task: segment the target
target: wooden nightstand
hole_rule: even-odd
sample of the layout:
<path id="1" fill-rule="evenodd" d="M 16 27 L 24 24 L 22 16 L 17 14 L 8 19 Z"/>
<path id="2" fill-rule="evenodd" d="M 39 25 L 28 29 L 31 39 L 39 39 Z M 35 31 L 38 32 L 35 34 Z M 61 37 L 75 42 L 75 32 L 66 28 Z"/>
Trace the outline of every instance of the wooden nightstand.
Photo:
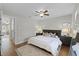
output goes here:
<path id="1" fill-rule="evenodd" d="M 43 35 L 43 33 L 36 33 L 36 37 L 38 35 Z"/>
<path id="2" fill-rule="evenodd" d="M 63 45 L 70 46 L 72 37 L 65 36 L 61 36 L 60 39 L 61 40 Z"/>

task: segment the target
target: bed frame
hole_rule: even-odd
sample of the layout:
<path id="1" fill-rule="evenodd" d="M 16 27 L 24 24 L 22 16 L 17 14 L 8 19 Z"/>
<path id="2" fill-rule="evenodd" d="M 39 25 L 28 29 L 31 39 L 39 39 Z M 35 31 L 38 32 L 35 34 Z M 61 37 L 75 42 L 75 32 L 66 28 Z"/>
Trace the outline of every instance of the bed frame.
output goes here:
<path id="1" fill-rule="evenodd" d="M 61 30 L 55 30 L 43 29 L 44 34 L 45 32 L 52 33 L 56 33 L 56 35 L 60 37 L 61 35 Z"/>

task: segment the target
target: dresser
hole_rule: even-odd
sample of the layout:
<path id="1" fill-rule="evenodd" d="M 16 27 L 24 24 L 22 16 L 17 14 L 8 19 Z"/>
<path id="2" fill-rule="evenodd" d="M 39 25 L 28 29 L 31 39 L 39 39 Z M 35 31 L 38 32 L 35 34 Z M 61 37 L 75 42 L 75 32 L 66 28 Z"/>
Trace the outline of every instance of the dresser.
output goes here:
<path id="1" fill-rule="evenodd" d="M 72 37 L 66 36 L 61 36 L 60 39 L 61 40 L 63 45 L 70 46 L 71 41 Z"/>

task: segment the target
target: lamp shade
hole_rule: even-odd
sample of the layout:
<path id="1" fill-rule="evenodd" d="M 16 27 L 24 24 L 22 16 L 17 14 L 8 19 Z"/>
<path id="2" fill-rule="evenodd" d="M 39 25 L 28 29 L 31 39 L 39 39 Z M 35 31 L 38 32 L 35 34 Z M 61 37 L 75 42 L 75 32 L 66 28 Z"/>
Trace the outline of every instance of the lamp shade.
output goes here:
<path id="1" fill-rule="evenodd" d="M 42 33 L 42 28 L 43 27 L 39 26 L 34 27 L 36 28 L 36 32 L 38 33 Z"/>
<path id="2" fill-rule="evenodd" d="M 64 35 L 69 36 L 70 34 L 70 24 L 66 23 L 64 23 L 62 27 L 62 31 L 61 35 Z"/>

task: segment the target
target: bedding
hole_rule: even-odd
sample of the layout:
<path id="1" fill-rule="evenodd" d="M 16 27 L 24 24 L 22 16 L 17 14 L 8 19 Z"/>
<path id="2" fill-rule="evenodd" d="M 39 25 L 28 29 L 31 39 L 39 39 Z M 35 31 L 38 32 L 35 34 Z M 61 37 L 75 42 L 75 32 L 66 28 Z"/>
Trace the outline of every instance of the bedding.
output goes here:
<path id="1" fill-rule="evenodd" d="M 40 35 L 40 36 L 31 37 L 28 41 L 28 44 L 32 44 L 39 47 L 44 49 L 50 52 L 55 56 L 58 55 L 59 51 L 61 47 L 60 47 L 62 44 L 62 42 L 61 42 L 59 37 L 55 37 L 45 36 Z"/>
<path id="2" fill-rule="evenodd" d="M 79 43 L 76 43 L 76 44 L 72 46 L 72 48 L 76 55 L 79 56 Z"/>
<path id="3" fill-rule="evenodd" d="M 56 33 L 50 33 L 47 32 L 43 33 L 43 36 L 48 36 L 53 37 L 57 37 Z"/>

